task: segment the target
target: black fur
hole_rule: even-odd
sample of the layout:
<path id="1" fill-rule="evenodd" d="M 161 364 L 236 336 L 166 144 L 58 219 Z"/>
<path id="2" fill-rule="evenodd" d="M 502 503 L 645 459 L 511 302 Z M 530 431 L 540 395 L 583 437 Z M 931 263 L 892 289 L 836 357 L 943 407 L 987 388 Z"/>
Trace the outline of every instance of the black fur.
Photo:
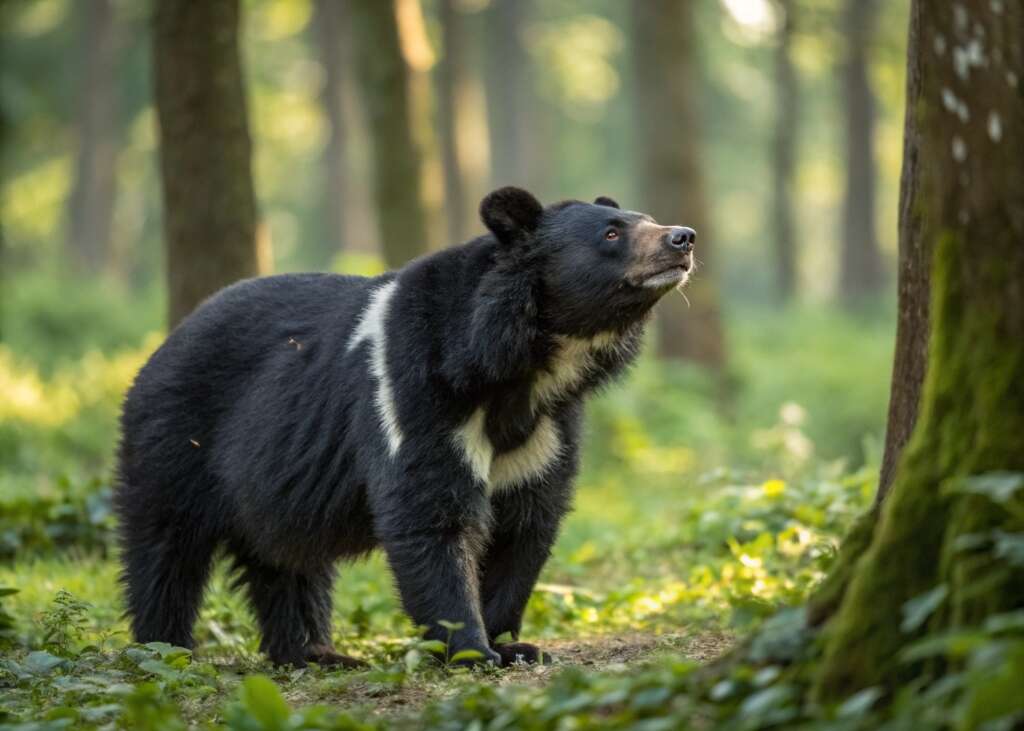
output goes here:
<path id="1" fill-rule="evenodd" d="M 116 504 L 120 520 L 127 604 L 135 639 L 192 646 L 192 629 L 215 550 L 229 552 L 262 630 L 262 647 L 275 663 L 347 662 L 330 647 L 331 590 L 337 559 L 352 559 L 380 546 L 386 551 L 405 609 L 434 639 L 447 637 L 439 619 L 463 623 L 451 650 L 473 648 L 495 663 L 544 658 L 533 645 L 494 646 L 494 639 L 507 631 L 517 638 L 524 608 L 571 502 L 583 396 L 622 371 L 637 354 L 646 314 L 663 292 L 628 283 L 626 273 L 644 265 L 632 232 L 649 217 L 619 211 L 611 199 L 599 198 L 596 205 L 570 201 L 544 208 L 524 190 L 502 189 L 485 198 L 480 211 L 492 233 L 374 279 L 323 274 L 283 275 L 239 282 L 208 300 L 176 329 L 141 370 L 124 403 Z M 477 475 L 456 436 L 482 407 L 482 431 L 495 456 L 486 478 L 494 482 L 497 465 L 552 427 L 559 447 L 543 471 L 492 489 Z M 371 372 L 373 338 L 352 343 L 373 294 L 393 285 L 384 320 L 384 362 L 402 442 L 392 454 L 378 401 L 382 381 Z M 537 395 L 580 341 L 602 337 L 575 378 Z M 607 239 L 609 226 L 623 232 L 616 242 Z"/>

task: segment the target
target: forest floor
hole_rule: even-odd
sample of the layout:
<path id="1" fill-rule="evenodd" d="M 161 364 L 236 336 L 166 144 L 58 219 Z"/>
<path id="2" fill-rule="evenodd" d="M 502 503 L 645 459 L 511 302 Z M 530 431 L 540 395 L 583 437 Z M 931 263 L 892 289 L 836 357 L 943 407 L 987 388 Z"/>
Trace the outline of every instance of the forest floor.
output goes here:
<path id="1" fill-rule="evenodd" d="M 667 655 L 680 656 L 699 664 L 711 662 L 725 653 L 733 644 L 732 635 L 721 631 L 698 631 L 694 634 L 659 635 L 640 633 L 561 640 L 553 639 L 544 643 L 543 649 L 553 655 L 554 661 L 548 665 L 518 665 L 493 673 L 484 678 L 479 674 L 465 674 L 474 681 L 491 683 L 497 687 L 507 686 L 538 687 L 549 684 L 556 675 L 570 668 L 592 671 L 628 672 L 632 668 Z M 356 672 L 345 683 L 346 705 L 363 706 L 379 716 L 409 714 L 429 703 L 456 693 L 468 678 L 457 676 L 432 676 L 383 693 L 370 675 Z M 294 706 L 331 702 L 302 687 L 293 687 L 282 694 Z"/>

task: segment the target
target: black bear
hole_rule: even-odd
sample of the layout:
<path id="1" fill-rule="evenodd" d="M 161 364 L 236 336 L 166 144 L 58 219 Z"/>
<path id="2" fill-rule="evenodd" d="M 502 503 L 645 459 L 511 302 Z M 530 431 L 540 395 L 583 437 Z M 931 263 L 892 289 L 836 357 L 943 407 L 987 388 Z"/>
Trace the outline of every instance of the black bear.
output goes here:
<path id="1" fill-rule="evenodd" d="M 405 610 L 430 638 L 449 639 L 439 620 L 462 623 L 451 639 L 450 652 L 475 649 L 487 662 L 542 661 L 540 649 L 517 640 L 524 608 L 570 504 L 576 471 L 583 396 L 622 371 L 637 355 L 645 320 L 656 301 L 690 276 L 695 231 L 659 225 L 648 215 L 622 210 L 609 197 L 544 206 L 524 190 L 503 187 L 482 200 L 480 214 L 490 233 L 375 278 L 318 274 L 281 275 L 238 282 L 210 298 L 176 328 L 142 368 L 124 402 L 116 495 L 128 613 L 136 640 L 191 646 L 193 625 L 215 551 L 230 554 L 262 631 L 261 649 L 277 664 L 356 664 L 334 650 L 331 640 L 331 596 L 336 561 L 384 549 Z M 506 632 L 518 641 L 495 643 Z"/>

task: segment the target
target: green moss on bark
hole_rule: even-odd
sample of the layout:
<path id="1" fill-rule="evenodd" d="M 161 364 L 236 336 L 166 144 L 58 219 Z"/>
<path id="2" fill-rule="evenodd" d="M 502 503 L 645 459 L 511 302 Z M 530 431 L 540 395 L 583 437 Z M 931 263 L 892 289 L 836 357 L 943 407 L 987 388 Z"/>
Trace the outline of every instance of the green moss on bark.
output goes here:
<path id="1" fill-rule="evenodd" d="M 854 571 L 844 601 L 826 633 L 825 654 L 814 691 L 818 701 L 837 699 L 864 687 L 878 685 L 892 689 L 921 669 L 899 662 L 899 652 L 917 636 L 900 631 L 902 605 L 944 581 L 950 588 L 948 604 L 933 620 L 931 630 L 974 623 L 993 612 L 1022 606 L 1021 577 L 995 561 L 985 545 L 970 554 L 957 549 L 959 536 L 1016 528 L 1011 512 L 981 496 L 969 496 L 950 488 L 965 478 L 995 470 L 1024 471 L 1024 451 L 1019 448 L 1024 427 L 1024 339 L 1018 335 L 1020 314 L 1008 311 L 996 292 L 1013 291 L 1016 269 L 997 258 L 967 263 L 966 239 L 948 232 L 938 244 L 933 271 L 933 328 L 929 370 L 918 427 L 901 461 L 892 493 L 884 505 L 875 540 Z M 986 571 L 992 580 L 980 587 L 975 583 Z M 982 282 L 986 291 L 975 289 Z"/>
<path id="2" fill-rule="evenodd" d="M 840 545 L 838 555 L 825 580 L 817 587 L 808 600 L 807 609 L 807 617 L 810 625 L 818 627 L 832 617 L 840 605 L 860 560 L 870 547 L 880 511 L 876 508 L 865 513 L 856 521 Z"/>

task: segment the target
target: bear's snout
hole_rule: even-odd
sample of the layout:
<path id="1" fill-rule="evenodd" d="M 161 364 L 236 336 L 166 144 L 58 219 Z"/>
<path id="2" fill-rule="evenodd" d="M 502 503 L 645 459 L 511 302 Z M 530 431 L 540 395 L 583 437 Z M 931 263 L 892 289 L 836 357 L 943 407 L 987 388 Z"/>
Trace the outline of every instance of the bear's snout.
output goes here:
<path id="1" fill-rule="evenodd" d="M 688 227 L 674 226 L 665 234 L 665 243 L 671 250 L 686 254 L 692 253 L 696 238 L 696 233 L 694 229 Z"/>

